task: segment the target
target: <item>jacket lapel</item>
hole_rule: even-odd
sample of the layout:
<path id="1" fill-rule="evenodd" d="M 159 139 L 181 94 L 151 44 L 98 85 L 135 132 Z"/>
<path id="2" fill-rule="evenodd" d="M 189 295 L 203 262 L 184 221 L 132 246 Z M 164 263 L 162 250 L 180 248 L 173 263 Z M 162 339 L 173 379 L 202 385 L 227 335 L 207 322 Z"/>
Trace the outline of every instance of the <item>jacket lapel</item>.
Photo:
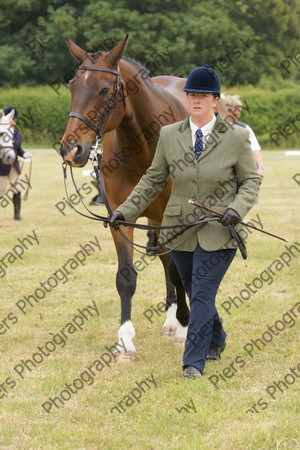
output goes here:
<path id="1" fill-rule="evenodd" d="M 206 138 L 206 142 L 204 146 L 204 148 L 198 161 L 202 159 L 216 147 L 221 142 L 225 132 L 232 126 L 231 124 L 223 119 L 219 113 L 218 113 L 216 121 L 213 128 L 211 132 Z"/>
<path id="2" fill-rule="evenodd" d="M 197 160 L 199 161 L 205 157 L 209 153 L 220 143 L 225 132 L 230 128 L 232 128 L 233 125 L 223 119 L 218 113 L 216 121 L 212 130 L 209 136 L 207 136 L 206 143 L 199 159 Z M 185 119 L 184 119 L 177 133 L 178 135 L 178 141 L 185 153 L 189 152 L 194 156 L 189 118 L 189 116 Z"/>
<path id="3" fill-rule="evenodd" d="M 177 132 L 178 137 L 177 138 L 179 143 L 183 149 L 185 153 L 190 152 L 194 155 L 193 149 L 191 133 L 191 130 L 189 122 L 189 117 L 191 116 L 189 116 L 185 119 L 184 119 L 178 131 Z"/>

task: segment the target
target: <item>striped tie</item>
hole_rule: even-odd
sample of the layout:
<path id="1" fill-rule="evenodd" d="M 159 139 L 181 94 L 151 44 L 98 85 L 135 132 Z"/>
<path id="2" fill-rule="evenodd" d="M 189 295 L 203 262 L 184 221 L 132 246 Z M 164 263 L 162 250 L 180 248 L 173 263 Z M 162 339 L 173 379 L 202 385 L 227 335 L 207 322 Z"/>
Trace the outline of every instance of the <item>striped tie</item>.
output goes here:
<path id="1" fill-rule="evenodd" d="M 203 140 L 202 142 L 203 135 L 201 129 L 198 129 L 196 132 L 196 138 L 194 147 L 194 151 L 196 160 L 199 158 L 203 149 Z"/>

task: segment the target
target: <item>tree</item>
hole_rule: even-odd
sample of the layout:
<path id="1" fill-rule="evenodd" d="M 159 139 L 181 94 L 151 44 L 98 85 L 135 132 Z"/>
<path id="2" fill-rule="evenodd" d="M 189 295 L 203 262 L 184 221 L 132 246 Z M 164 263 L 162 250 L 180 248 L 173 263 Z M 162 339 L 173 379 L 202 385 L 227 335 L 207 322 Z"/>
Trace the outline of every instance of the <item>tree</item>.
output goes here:
<path id="1" fill-rule="evenodd" d="M 295 78 L 299 72 L 300 54 L 298 47 L 299 37 L 299 0 L 233 0 L 229 2 L 222 0 L 202 0 L 197 2 L 188 0 L 113 0 L 45 0 L 3 0 L 0 15 L 2 26 L 0 45 L 1 86 L 17 86 L 21 84 L 52 84 L 65 83 L 73 76 L 77 66 L 64 45 L 64 36 L 68 36 L 86 50 L 109 50 L 129 32 L 130 38 L 126 53 L 148 67 L 152 76 L 162 74 L 174 74 L 185 77 L 193 67 L 208 63 L 219 72 L 224 85 L 249 84 L 256 85 L 268 77 L 278 80 Z"/>

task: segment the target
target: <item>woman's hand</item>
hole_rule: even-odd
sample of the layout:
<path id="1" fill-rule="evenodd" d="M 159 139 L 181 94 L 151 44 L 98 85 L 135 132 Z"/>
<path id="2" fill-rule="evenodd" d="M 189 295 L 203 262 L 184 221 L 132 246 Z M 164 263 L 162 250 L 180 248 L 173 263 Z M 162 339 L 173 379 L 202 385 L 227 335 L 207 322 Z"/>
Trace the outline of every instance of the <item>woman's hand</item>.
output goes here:
<path id="1" fill-rule="evenodd" d="M 115 210 L 109 218 L 110 218 L 109 225 L 115 230 L 117 230 L 119 227 L 119 221 L 125 221 L 125 219 L 122 213 L 117 210 Z"/>
<path id="2" fill-rule="evenodd" d="M 262 179 L 264 178 L 264 167 L 262 166 L 260 166 L 257 168 L 259 177 Z"/>
<path id="3" fill-rule="evenodd" d="M 223 217 L 220 220 L 220 222 L 223 226 L 234 225 L 241 221 L 241 218 L 239 214 L 234 210 L 230 208 L 228 208 L 224 213 Z"/>

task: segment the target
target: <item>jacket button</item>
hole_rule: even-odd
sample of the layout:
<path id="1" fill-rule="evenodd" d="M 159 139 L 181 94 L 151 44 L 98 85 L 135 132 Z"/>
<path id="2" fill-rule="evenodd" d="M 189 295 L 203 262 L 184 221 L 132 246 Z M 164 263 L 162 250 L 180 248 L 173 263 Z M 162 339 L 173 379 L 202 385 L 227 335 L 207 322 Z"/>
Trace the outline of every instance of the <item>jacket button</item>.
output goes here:
<path id="1" fill-rule="evenodd" d="M 197 184 L 197 181 L 195 180 L 192 181 L 194 182 L 192 183 Z"/>

